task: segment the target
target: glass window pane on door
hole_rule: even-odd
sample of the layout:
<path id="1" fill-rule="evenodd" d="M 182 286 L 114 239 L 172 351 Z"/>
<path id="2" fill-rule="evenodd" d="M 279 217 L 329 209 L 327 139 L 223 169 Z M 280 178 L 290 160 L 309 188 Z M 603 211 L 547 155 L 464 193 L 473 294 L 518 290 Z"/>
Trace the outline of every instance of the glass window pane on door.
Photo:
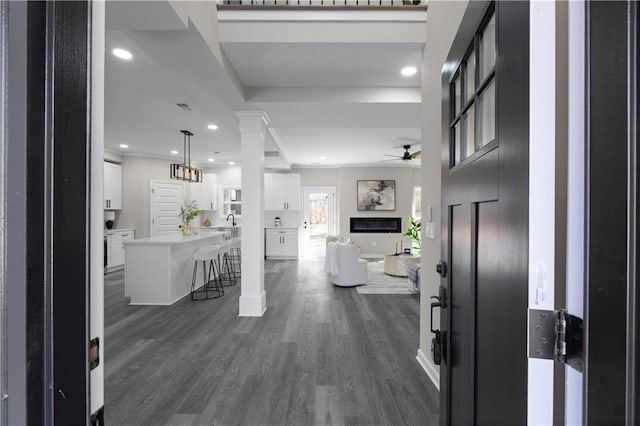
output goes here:
<path id="1" fill-rule="evenodd" d="M 459 164 L 462 158 L 461 157 L 461 145 L 460 140 L 461 142 L 460 131 L 460 122 L 459 122 L 455 125 L 454 130 L 454 162 L 453 166 Z"/>
<path id="2" fill-rule="evenodd" d="M 464 158 L 469 156 L 475 152 L 474 121 L 474 110 L 472 106 L 462 117 L 463 134 L 462 136 L 465 149 Z"/>
<path id="3" fill-rule="evenodd" d="M 475 52 L 472 50 L 466 60 L 466 65 L 464 69 L 465 93 L 465 102 L 468 101 L 473 94 L 475 90 Z"/>
<path id="4" fill-rule="evenodd" d="M 456 116 L 460 113 L 461 95 L 461 81 L 460 74 L 458 74 L 453 83 L 454 87 L 454 91 L 455 95 L 454 100 L 454 116 Z"/>
<path id="5" fill-rule="evenodd" d="M 495 137 L 495 79 L 486 88 L 478 98 L 477 104 L 478 122 L 478 129 L 479 139 L 477 149 L 492 141 Z"/>
<path id="6" fill-rule="evenodd" d="M 480 80 L 484 79 L 495 64 L 496 55 L 495 40 L 495 20 L 493 16 L 485 28 L 480 38 L 479 61 Z"/>

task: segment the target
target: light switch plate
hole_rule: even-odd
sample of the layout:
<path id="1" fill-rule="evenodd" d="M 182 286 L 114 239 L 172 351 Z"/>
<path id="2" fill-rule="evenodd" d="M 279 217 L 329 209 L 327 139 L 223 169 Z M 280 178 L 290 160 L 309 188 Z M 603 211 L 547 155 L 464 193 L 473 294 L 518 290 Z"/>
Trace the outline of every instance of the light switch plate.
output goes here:
<path id="1" fill-rule="evenodd" d="M 435 223 L 433 222 L 428 222 L 426 223 L 425 224 L 425 237 L 431 239 L 435 239 Z"/>

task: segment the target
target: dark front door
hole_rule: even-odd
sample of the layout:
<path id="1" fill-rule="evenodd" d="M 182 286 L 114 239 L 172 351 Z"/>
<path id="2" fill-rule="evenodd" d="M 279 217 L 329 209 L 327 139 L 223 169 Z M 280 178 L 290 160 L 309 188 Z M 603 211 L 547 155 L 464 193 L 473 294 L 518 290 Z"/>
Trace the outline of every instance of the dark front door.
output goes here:
<path id="1" fill-rule="evenodd" d="M 527 416 L 527 334 L 528 144 L 529 2 L 470 2 L 450 51 L 443 74 L 443 154 L 442 171 L 443 193 L 443 229 L 442 258 L 447 267 L 441 279 L 443 302 L 441 313 L 444 348 L 441 369 L 441 398 L 440 419 L 442 425 L 508 425 L 525 424 Z"/>

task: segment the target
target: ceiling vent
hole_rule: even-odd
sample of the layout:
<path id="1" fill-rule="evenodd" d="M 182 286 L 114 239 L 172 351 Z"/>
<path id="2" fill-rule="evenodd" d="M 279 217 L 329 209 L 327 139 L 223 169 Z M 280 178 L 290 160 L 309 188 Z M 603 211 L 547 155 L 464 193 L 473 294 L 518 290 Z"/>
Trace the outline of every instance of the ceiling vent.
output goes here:
<path id="1" fill-rule="evenodd" d="M 279 157 L 280 155 L 281 154 L 277 151 L 265 151 L 264 153 L 264 157 Z"/>
<path id="2" fill-rule="evenodd" d="M 187 111 L 191 111 L 192 110 L 190 106 L 188 104 L 184 103 L 177 103 L 176 105 L 183 110 Z"/>

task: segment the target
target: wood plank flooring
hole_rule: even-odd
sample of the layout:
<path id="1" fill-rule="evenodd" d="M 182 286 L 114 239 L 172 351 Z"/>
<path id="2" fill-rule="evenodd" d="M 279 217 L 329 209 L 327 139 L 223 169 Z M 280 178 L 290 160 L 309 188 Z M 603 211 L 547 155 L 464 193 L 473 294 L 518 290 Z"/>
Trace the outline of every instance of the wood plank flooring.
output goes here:
<path id="1" fill-rule="evenodd" d="M 438 393 L 415 359 L 419 341 L 419 295 L 360 295 L 352 288 L 341 288 L 331 285 L 323 272 L 323 262 L 319 260 L 300 261 L 265 261 L 265 280 L 268 308 L 263 318 L 241 318 L 237 316 L 239 285 L 225 289 L 223 298 L 196 302 L 184 299 L 169 307 L 129 306 L 124 294 L 122 271 L 105 276 L 105 419 L 109 425 L 438 425 Z"/>

